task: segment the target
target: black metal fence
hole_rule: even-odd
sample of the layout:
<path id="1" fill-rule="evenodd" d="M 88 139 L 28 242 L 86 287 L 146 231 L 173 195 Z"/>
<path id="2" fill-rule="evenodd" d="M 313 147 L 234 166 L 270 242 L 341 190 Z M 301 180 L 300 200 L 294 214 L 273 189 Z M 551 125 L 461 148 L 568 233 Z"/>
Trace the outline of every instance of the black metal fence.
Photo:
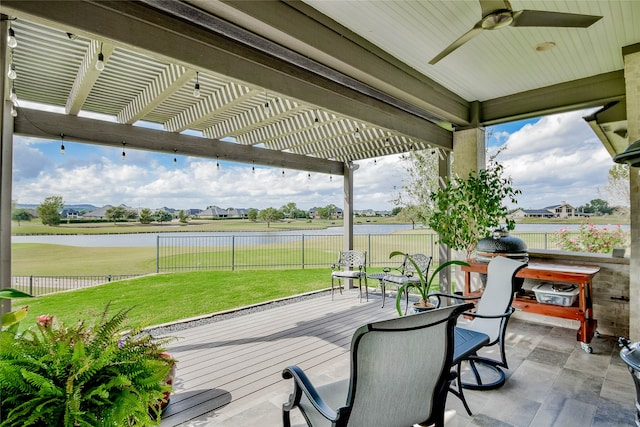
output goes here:
<path id="1" fill-rule="evenodd" d="M 140 276 L 138 275 L 105 275 L 103 276 L 13 276 L 11 287 L 28 293 L 33 296 L 38 296 L 65 291 L 85 288 L 103 284 L 108 282 L 126 279 Z"/>
<path id="2" fill-rule="evenodd" d="M 336 261 L 338 253 L 343 245 L 343 235 L 252 235 L 228 236 L 157 236 L 156 272 L 227 269 L 316 268 L 329 266 Z M 373 267 L 393 265 L 389 260 L 389 254 L 396 250 L 408 253 L 423 253 L 433 257 L 433 264 L 439 263 L 437 235 L 433 233 L 412 234 L 395 233 L 397 234 L 370 234 L 354 236 L 354 249 L 367 251 L 367 265 Z M 524 240 L 529 249 L 562 249 L 557 233 L 523 232 L 513 232 L 510 234 Z"/>

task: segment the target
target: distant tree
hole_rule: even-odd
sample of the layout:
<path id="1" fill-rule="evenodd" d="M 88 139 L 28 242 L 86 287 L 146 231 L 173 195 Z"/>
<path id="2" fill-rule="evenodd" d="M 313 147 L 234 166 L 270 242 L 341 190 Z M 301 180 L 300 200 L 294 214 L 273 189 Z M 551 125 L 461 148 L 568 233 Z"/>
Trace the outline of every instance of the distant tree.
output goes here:
<path id="1" fill-rule="evenodd" d="M 257 220 L 258 214 L 258 210 L 254 208 L 250 208 L 247 213 L 247 218 L 251 221 L 255 222 Z"/>
<path id="2" fill-rule="evenodd" d="M 105 211 L 105 216 L 107 220 L 113 221 L 115 225 L 119 219 L 120 220 L 121 220 L 126 218 L 127 214 L 127 210 L 125 207 L 121 206 L 112 206 Z"/>
<path id="3" fill-rule="evenodd" d="M 179 216 L 178 216 L 180 224 L 181 223 L 187 223 L 187 218 L 188 220 L 187 214 L 186 216 L 183 210 L 180 210 L 179 212 Z"/>
<path id="4" fill-rule="evenodd" d="M 624 211 L 628 212 L 630 208 L 630 197 L 629 174 L 629 166 L 626 164 L 616 164 L 611 167 L 608 173 L 608 181 L 606 185 L 604 198 L 608 201 L 611 206 L 617 207 Z"/>
<path id="5" fill-rule="evenodd" d="M 150 209 L 148 208 L 144 208 L 140 211 L 139 222 L 143 224 L 148 224 L 152 222 L 152 213 Z"/>
<path id="6" fill-rule="evenodd" d="M 330 219 L 335 212 L 337 211 L 337 207 L 333 204 L 329 204 L 329 205 L 317 209 L 317 212 L 319 216 L 323 219 Z"/>
<path id="7" fill-rule="evenodd" d="M 173 216 L 167 211 L 163 209 L 160 209 L 155 212 L 153 216 L 155 221 L 160 222 L 158 223 L 169 222 L 173 219 Z"/>
<path id="8" fill-rule="evenodd" d="M 291 202 L 290 202 L 285 205 L 283 205 L 280 209 L 285 218 L 295 218 L 298 211 L 298 208 L 295 203 Z"/>
<path id="9" fill-rule="evenodd" d="M 46 198 L 37 208 L 37 213 L 41 220 L 43 225 L 56 226 L 60 224 L 61 218 L 60 213 L 64 207 L 64 202 L 61 196 L 51 196 Z"/>
<path id="10" fill-rule="evenodd" d="M 614 208 L 610 207 L 607 201 L 600 199 L 593 199 L 588 203 L 583 206 L 578 207 L 576 210 L 580 212 L 588 213 L 596 215 L 600 215 L 609 214 L 613 213 Z"/>
<path id="11" fill-rule="evenodd" d="M 391 212 L 391 215 L 394 216 L 398 215 L 403 209 L 403 208 L 399 206 L 394 208 L 393 208 Z"/>
<path id="12" fill-rule="evenodd" d="M 433 150 L 413 150 L 401 158 L 405 164 L 407 174 L 399 191 L 391 202 L 399 207 L 410 209 L 405 212 L 412 222 L 428 223 L 434 204 L 433 200 L 431 200 L 431 194 L 438 190 L 438 154 Z"/>
<path id="13" fill-rule="evenodd" d="M 128 209 L 126 212 L 126 216 L 125 214 L 126 219 L 129 219 L 134 220 L 138 218 L 138 213 L 136 209 Z"/>
<path id="14" fill-rule="evenodd" d="M 12 213 L 12 220 L 13 220 L 18 222 L 18 226 L 20 226 L 21 221 L 30 221 L 33 217 L 33 215 L 28 211 L 24 209 L 14 209 Z"/>
<path id="15" fill-rule="evenodd" d="M 400 211 L 397 215 L 398 220 L 403 221 L 410 222 L 412 225 L 412 229 L 415 229 L 416 222 L 421 222 L 423 218 L 422 209 L 416 206 L 406 206 L 400 210 Z"/>
<path id="16" fill-rule="evenodd" d="M 259 211 L 258 216 L 257 215 L 258 220 L 262 221 L 267 222 L 268 228 L 270 227 L 270 223 L 283 219 L 283 214 L 280 210 L 270 207 Z"/>

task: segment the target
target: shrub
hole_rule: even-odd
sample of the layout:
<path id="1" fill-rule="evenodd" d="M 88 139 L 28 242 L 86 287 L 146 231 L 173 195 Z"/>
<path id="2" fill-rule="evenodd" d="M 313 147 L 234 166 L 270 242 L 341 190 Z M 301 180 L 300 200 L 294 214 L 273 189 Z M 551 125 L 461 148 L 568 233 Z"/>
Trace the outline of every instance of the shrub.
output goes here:
<path id="1" fill-rule="evenodd" d="M 575 234 L 565 228 L 561 229 L 557 232 L 558 239 L 561 249 L 569 251 L 597 253 L 611 253 L 614 248 L 627 246 L 627 237 L 626 233 L 619 225 L 613 228 L 605 227 L 599 228 L 592 224 L 583 224 L 580 225 L 579 233 Z"/>
<path id="2" fill-rule="evenodd" d="M 0 395 L 2 399 L 2 426 L 102 426 L 159 425 L 160 405 L 170 387 L 165 381 L 175 362 L 164 355 L 161 347 L 167 340 L 158 340 L 135 329 L 126 335 L 121 334 L 129 309 L 122 309 L 109 318 L 108 307 L 92 322 L 80 322 L 72 326 L 59 325 L 55 318 L 47 315 L 37 317 L 37 324 L 20 334 L 4 330 L 0 336 Z"/>

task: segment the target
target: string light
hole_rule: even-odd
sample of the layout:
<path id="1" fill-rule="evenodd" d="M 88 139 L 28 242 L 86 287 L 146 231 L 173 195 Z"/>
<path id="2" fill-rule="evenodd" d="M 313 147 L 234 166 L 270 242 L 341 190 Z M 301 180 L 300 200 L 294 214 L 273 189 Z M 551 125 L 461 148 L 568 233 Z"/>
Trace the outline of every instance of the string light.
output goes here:
<path id="1" fill-rule="evenodd" d="M 255 174 L 255 163 L 256 162 L 252 161 L 252 174 Z"/>
<path id="2" fill-rule="evenodd" d="M 311 181 L 311 175 L 312 174 L 308 173 L 307 178 L 308 181 Z"/>
<path id="3" fill-rule="evenodd" d="M 284 178 L 285 176 L 285 172 L 283 168 L 281 177 Z"/>
<path id="4" fill-rule="evenodd" d="M 64 138 L 64 134 L 62 133 L 60 134 L 61 140 L 61 144 L 60 151 L 61 155 L 64 155 L 65 153 Z"/>
<path id="5" fill-rule="evenodd" d="M 200 91 L 199 78 L 199 72 L 196 72 L 196 81 L 193 92 L 193 96 L 197 98 L 199 98 L 201 95 Z"/>
<path id="6" fill-rule="evenodd" d="M 216 159 L 216 168 L 219 170 L 220 169 L 220 165 L 218 160 L 219 156 L 217 154 Z"/>
<path id="7" fill-rule="evenodd" d="M 174 149 L 174 156 L 173 160 L 174 164 L 177 164 L 177 156 L 176 158 L 177 149 Z"/>
<path id="8" fill-rule="evenodd" d="M 98 71 L 102 71 L 104 69 L 105 65 L 104 61 L 103 48 L 103 44 L 101 41 L 100 47 L 100 51 L 98 55 L 98 59 L 95 65 L 95 67 Z"/>
<path id="9" fill-rule="evenodd" d="M 122 161 L 124 161 L 126 156 L 125 149 L 126 143 L 124 140 L 122 143 L 123 149 L 122 154 L 122 158 L 121 156 Z"/>
<path id="10" fill-rule="evenodd" d="M 18 113 L 16 107 L 12 105 L 11 110 L 11 116 L 13 117 L 17 117 Z"/>
<path id="11" fill-rule="evenodd" d="M 10 101 L 15 105 L 16 103 L 17 105 L 18 99 L 13 83 L 10 90 L 10 98 L 9 96 Z"/>
<path id="12" fill-rule="evenodd" d="M 7 75 L 9 79 L 14 80 L 17 78 L 16 68 L 14 63 L 12 61 L 9 65 Z"/>
<path id="13" fill-rule="evenodd" d="M 8 31 L 7 42 L 7 46 L 10 48 L 15 48 L 17 45 L 17 39 L 16 39 L 14 30 L 10 27 L 9 27 Z"/>

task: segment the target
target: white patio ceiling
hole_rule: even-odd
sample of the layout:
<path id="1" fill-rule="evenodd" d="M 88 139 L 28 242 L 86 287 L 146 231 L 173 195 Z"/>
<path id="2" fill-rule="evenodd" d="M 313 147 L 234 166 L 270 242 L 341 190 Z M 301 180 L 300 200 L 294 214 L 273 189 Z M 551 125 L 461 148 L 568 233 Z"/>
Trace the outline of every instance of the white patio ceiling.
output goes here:
<path id="1" fill-rule="evenodd" d="M 12 56 L 19 76 L 14 83 L 19 102 L 34 101 L 59 107 L 65 114 L 61 117 L 22 108 L 16 120 L 16 132 L 54 138 L 66 128 L 65 138 L 115 145 L 125 140 L 130 147 L 235 160 L 339 174 L 343 163 L 428 147 L 452 149 L 452 130 L 579 108 L 601 106 L 625 100 L 622 48 L 640 43 L 640 1 L 512 1 L 513 10 L 530 9 L 603 16 L 589 28 L 508 28 L 483 32 L 433 66 L 427 62 L 481 18 L 479 1 L 289 1 L 143 0 L 136 2 L 3 0 L 0 12 L 18 19 L 10 23 L 20 41 Z M 626 148 L 624 133 L 625 108 L 607 118 L 615 127 L 602 123 L 598 129 L 612 139 L 612 154 Z M 108 114 L 116 118 L 116 125 L 95 128 L 94 122 L 75 120 L 80 111 Z M 129 129 L 142 120 L 156 124 L 166 135 Z M 100 73 L 93 67 L 102 48 L 106 66 Z M 545 42 L 555 42 L 555 49 L 539 53 L 534 47 Z M 197 73 L 202 96 L 192 96 Z M 192 138 L 193 130 L 204 138 Z M 220 143 L 232 137 L 233 144 Z"/>

